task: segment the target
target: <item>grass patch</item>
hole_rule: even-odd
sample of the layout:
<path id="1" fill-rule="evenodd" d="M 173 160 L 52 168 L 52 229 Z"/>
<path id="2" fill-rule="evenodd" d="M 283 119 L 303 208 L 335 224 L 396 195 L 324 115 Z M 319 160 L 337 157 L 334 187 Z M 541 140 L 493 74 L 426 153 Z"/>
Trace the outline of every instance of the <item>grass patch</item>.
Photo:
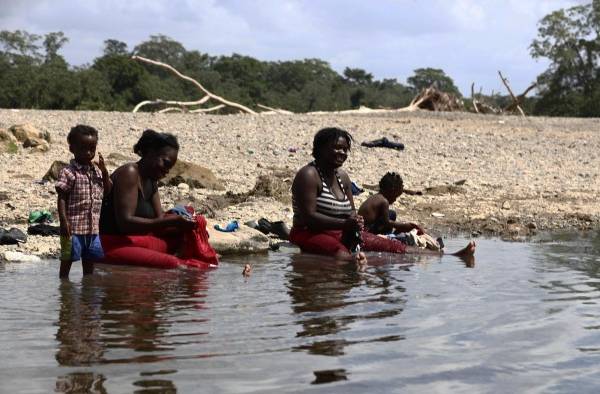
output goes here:
<path id="1" fill-rule="evenodd" d="M 11 154 L 15 154 L 18 153 L 19 150 L 18 145 L 11 141 L 12 142 L 7 143 L 6 146 L 6 152 Z"/>

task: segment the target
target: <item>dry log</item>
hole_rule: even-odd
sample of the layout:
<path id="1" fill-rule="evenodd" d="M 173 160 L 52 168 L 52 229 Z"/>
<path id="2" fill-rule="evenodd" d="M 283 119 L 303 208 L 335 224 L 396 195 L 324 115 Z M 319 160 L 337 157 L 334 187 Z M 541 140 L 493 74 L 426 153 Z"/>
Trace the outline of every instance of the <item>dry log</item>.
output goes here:
<path id="1" fill-rule="evenodd" d="M 293 112 L 286 110 L 278 108 L 274 108 L 266 106 L 267 105 L 257 104 L 257 107 L 268 110 L 268 111 L 259 113 L 262 115 L 263 114 L 293 114 Z"/>
<path id="2" fill-rule="evenodd" d="M 396 110 L 401 112 L 410 111 L 422 110 L 439 111 L 459 111 L 464 110 L 464 103 L 457 97 L 449 93 L 443 92 L 432 86 L 422 90 L 412 101 L 409 106 Z"/>
<path id="3" fill-rule="evenodd" d="M 188 112 L 183 109 L 184 108 L 176 107 L 167 107 L 156 112 L 161 113 L 179 112 Z"/>
<path id="4" fill-rule="evenodd" d="M 208 95 L 196 101 L 184 102 L 176 101 L 172 101 L 157 99 L 153 101 L 149 100 L 143 101 L 137 104 L 131 112 L 138 112 L 141 107 L 148 105 L 157 105 L 161 104 L 170 105 L 177 105 L 183 107 L 187 106 L 200 105 L 208 101 L 210 98 Z"/>
<path id="5" fill-rule="evenodd" d="M 520 108 L 519 102 L 513 93 L 508 83 L 508 80 L 504 77 L 500 71 L 498 71 L 498 73 L 504 85 L 507 89 L 513 101 L 513 104 L 515 108 L 519 110 L 520 114 L 525 118 L 525 114 L 521 107 Z"/>
<path id="6" fill-rule="evenodd" d="M 188 81 L 194 84 L 197 88 L 203 92 L 206 96 L 201 99 L 202 100 L 206 97 L 214 100 L 219 102 L 223 105 L 233 107 L 250 114 L 257 114 L 256 112 L 249 108 L 243 105 L 233 102 L 227 100 L 220 96 L 216 95 L 204 88 L 202 84 L 190 77 L 182 74 L 177 70 L 171 66 L 167 64 L 142 57 L 138 56 L 133 56 L 132 59 L 135 60 L 165 68 L 180 78 Z"/>
<path id="7" fill-rule="evenodd" d="M 191 113 L 204 113 L 216 111 L 218 110 L 226 107 L 226 105 L 222 104 L 221 104 L 208 108 L 202 108 L 189 111 Z"/>
<path id="8" fill-rule="evenodd" d="M 472 104 L 476 113 L 478 113 L 480 112 L 477 106 L 477 101 L 474 94 L 474 81 L 471 86 L 471 98 Z"/>

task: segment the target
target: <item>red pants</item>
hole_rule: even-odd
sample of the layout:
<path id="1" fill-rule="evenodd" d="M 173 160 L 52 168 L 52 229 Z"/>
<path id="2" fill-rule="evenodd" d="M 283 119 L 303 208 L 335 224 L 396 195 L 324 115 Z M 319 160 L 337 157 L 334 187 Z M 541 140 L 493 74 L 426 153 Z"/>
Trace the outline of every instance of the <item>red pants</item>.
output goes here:
<path id="1" fill-rule="evenodd" d="M 101 241 L 105 257 L 103 262 L 114 264 L 143 266 L 157 268 L 175 268 L 179 266 L 187 266 L 205 269 L 217 266 L 218 262 L 215 251 L 208 243 L 208 235 L 206 231 L 206 220 L 199 216 L 195 218 L 198 223 L 198 228 L 182 236 L 158 236 L 153 234 L 143 235 L 101 235 Z M 179 250 L 182 254 L 183 259 L 172 255 Z"/>
<path id="2" fill-rule="evenodd" d="M 350 253 L 348 249 L 341 242 L 342 230 L 333 230 L 317 232 L 313 232 L 304 228 L 292 227 L 290 234 L 290 241 L 300 247 L 302 251 L 310 253 L 334 256 L 340 250 Z M 361 234 L 362 241 L 361 246 L 361 250 L 366 251 L 371 251 L 395 253 L 406 253 L 406 247 L 402 242 L 381 237 L 368 232 L 362 231 Z"/>

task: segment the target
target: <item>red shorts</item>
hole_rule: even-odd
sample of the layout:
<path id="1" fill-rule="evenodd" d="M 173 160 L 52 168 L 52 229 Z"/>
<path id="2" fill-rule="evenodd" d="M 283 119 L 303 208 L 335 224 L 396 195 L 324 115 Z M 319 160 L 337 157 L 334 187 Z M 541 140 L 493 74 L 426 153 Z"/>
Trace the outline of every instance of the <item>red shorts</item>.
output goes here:
<path id="1" fill-rule="evenodd" d="M 290 241 L 300 247 L 301 250 L 308 253 L 320 254 L 334 256 L 339 250 L 350 253 L 347 247 L 342 244 L 341 240 L 342 234 L 342 230 L 332 230 L 317 232 L 313 232 L 305 228 L 293 227 L 290 232 Z M 363 251 L 370 251 L 394 253 L 406 253 L 406 245 L 399 241 L 387 239 L 364 231 L 360 233 L 362 240 L 361 247 Z"/>

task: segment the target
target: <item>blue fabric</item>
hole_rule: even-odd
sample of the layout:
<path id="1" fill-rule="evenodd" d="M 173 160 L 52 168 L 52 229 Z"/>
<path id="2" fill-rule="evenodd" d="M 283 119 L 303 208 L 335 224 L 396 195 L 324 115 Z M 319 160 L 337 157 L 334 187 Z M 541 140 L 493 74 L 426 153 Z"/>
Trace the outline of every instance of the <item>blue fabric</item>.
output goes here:
<path id="1" fill-rule="evenodd" d="M 223 228 L 217 224 L 214 225 L 214 228 L 219 231 L 224 232 L 232 232 L 236 231 L 239 227 L 239 223 L 235 220 L 229 222 L 225 228 Z"/>
<path id="2" fill-rule="evenodd" d="M 72 240 L 71 255 L 71 261 L 80 261 L 78 260 L 94 261 L 102 259 L 104 256 L 103 250 L 101 244 L 99 235 L 95 234 L 91 235 L 72 235 L 71 242 Z"/>
<path id="3" fill-rule="evenodd" d="M 365 191 L 361 188 L 354 182 L 352 182 L 351 185 L 351 189 L 352 195 L 358 195 Z"/>
<path id="4" fill-rule="evenodd" d="M 176 215 L 182 216 L 188 219 L 192 219 L 193 218 L 192 216 L 183 205 L 176 205 L 176 206 L 172 208 L 167 212 L 169 213 L 178 214 Z"/>

